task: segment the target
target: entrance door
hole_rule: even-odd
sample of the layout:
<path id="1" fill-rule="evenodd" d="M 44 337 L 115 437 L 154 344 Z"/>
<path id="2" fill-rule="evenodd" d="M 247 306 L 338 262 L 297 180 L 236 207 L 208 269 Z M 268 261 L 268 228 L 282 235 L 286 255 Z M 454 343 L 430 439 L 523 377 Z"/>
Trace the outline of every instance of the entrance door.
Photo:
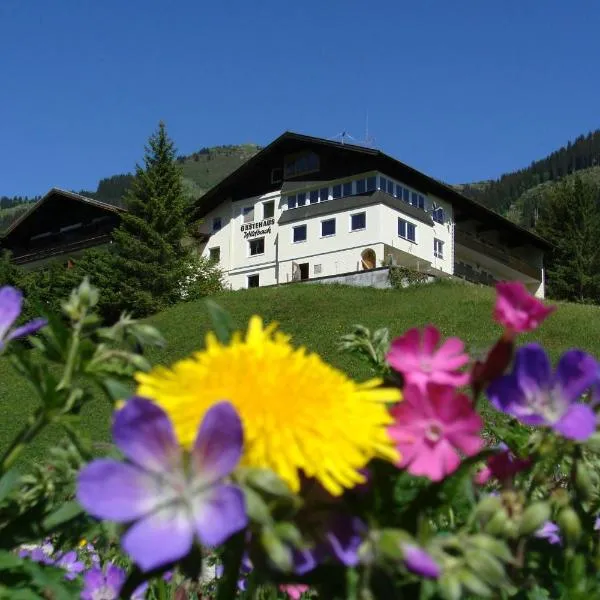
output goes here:
<path id="1" fill-rule="evenodd" d="M 301 263 L 299 264 L 300 276 L 300 280 L 304 280 L 309 278 L 309 263 Z"/>

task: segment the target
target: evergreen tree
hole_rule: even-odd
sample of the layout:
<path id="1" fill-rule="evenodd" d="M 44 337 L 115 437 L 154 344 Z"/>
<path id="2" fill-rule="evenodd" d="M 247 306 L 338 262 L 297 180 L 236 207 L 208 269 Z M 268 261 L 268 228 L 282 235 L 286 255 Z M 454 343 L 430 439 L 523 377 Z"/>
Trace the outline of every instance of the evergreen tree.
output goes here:
<path id="1" fill-rule="evenodd" d="M 175 162 L 176 154 L 173 142 L 168 137 L 164 123 L 160 122 L 157 132 L 150 137 L 144 160 L 144 167 L 137 165 L 135 177 L 124 201 L 128 210 L 123 216 L 121 225 L 114 233 L 116 269 L 119 275 L 120 306 L 139 316 L 157 311 L 179 299 L 180 285 L 184 276 L 188 253 L 181 242 L 186 230 L 184 197 L 180 169 Z"/>
<path id="2" fill-rule="evenodd" d="M 600 302 L 600 246 L 597 242 L 600 238 L 600 210 L 599 206 L 600 192 L 598 186 L 577 176 L 562 182 L 552 189 L 541 205 L 536 231 L 554 245 L 553 249 L 547 254 L 546 263 L 549 296 L 565 300 Z"/>

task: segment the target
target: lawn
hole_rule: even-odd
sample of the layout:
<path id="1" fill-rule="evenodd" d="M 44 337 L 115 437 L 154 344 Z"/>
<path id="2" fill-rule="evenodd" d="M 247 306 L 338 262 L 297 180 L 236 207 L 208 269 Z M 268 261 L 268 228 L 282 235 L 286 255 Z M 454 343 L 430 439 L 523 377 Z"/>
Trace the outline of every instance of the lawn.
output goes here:
<path id="1" fill-rule="evenodd" d="M 371 328 L 388 326 L 394 336 L 413 326 L 421 326 L 430 322 L 435 323 L 445 336 L 457 335 L 465 341 L 472 355 L 477 356 L 493 342 L 501 329 L 490 319 L 495 295 L 492 289 L 449 282 L 440 282 L 401 290 L 382 290 L 341 286 L 293 285 L 225 293 L 213 298 L 231 313 L 236 324 L 243 328 L 251 314 L 260 313 L 266 321 L 280 322 L 281 329 L 293 336 L 293 341 L 319 353 L 328 361 L 360 380 L 369 376 L 368 370 L 356 358 L 337 352 L 337 344 L 340 336 L 348 332 L 353 324 L 361 323 Z M 544 344 L 555 360 L 564 349 L 576 346 L 600 356 L 600 307 L 583 305 L 562 304 L 557 312 L 538 331 L 524 339 Z M 204 302 L 182 303 L 150 319 L 161 331 L 168 341 L 166 349 L 150 353 L 151 361 L 167 364 L 201 347 L 209 324 Z M 0 448 L 4 448 L 36 403 L 25 382 L 16 376 L 7 359 L 0 359 L 0 404 L 3 416 L 0 425 Z M 104 398 L 88 406 L 83 417 L 85 426 L 95 440 L 107 439 L 109 408 Z M 48 443 L 57 439 L 57 431 L 48 430 L 27 454 L 29 458 L 40 458 Z"/>

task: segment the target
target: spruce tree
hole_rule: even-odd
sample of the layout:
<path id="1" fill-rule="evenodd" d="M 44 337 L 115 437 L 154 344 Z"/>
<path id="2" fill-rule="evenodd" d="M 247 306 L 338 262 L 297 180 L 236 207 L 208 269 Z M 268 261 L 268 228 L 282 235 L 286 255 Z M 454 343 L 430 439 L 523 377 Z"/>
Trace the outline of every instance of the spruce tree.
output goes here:
<path id="1" fill-rule="evenodd" d="M 114 233 L 116 270 L 119 276 L 120 306 L 139 316 L 160 310 L 178 299 L 180 285 L 184 275 L 188 253 L 182 244 L 182 239 L 186 231 L 185 206 L 181 171 L 176 162 L 176 152 L 173 143 L 167 135 L 165 125 L 161 121 L 157 132 L 152 135 L 145 150 L 144 166 L 137 166 L 134 180 L 124 200 L 128 212 L 123 215 L 121 225 Z"/>
<path id="2" fill-rule="evenodd" d="M 583 302 L 600 302 L 600 246 L 597 242 L 600 238 L 600 209 L 599 205 L 600 191 L 597 185 L 590 181 L 586 181 L 577 176 L 560 182 L 541 203 L 540 215 L 536 228 L 537 232 L 553 244 L 553 248 L 546 256 L 547 289 L 548 295 L 555 298 Z"/>

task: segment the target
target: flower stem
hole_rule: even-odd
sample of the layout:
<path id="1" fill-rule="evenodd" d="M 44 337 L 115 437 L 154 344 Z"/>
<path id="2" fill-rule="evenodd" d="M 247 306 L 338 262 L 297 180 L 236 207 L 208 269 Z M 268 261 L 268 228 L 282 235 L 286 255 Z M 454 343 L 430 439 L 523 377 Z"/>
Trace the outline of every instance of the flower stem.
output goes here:
<path id="1" fill-rule="evenodd" d="M 75 364 L 79 348 L 81 332 L 86 315 L 85 310 L 84 312 L 75 324 L 73 328 L 73 332 L 63 376 L 57 387 L 57 390 L 61 390 L 70 386 L 75 368 Z"/>
<path id="2" fill-rule="evenodd" d="M 237 593 L 237 586 L 244 552 L 245 530 L 232 536 L 226 544 L 224 550 L 223 560 L 224 566 L 223 575 L 218 585 L 217 591 L 216 600 L 231 600 L 235 598 Z"/>
<path id="3" fill-rule="evenodd" d="M 14 439 L 7 450 L 5 451 L 0 459 L 0 476 L 8 471 L 25 448 L 40 432 L 49 422 L 46 413 L 42 410 L 38 410 L 35 414 L 31 415 L 25 425 Z"/>

